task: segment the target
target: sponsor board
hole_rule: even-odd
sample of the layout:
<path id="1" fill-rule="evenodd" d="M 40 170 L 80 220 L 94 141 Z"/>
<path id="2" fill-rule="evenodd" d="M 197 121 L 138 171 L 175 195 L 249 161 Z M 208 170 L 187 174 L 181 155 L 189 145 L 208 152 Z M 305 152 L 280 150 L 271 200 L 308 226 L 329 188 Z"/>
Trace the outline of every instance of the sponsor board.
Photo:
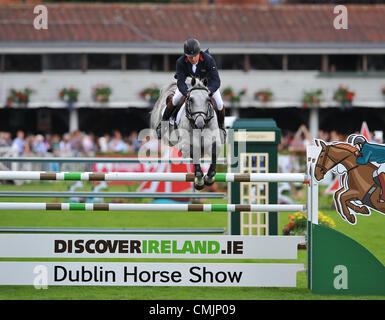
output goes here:
<path id="1" fill-rule="evenodd" d="M 0 262 L 0 285 L 33 285 L 37 288 L 41 287 L 46 288 L 51 285 L 82 286 L 96 285 L 101 286 L 226 286 L 249 287 L 296 287 L 296 272 L 304 270 L 304 264 L 249 263 L 147 263 L 95 262 Z"/>
<path id="2" fill-rule="evenodd" d="M 0 257 L 5 258 L 190 258 L 202 259 L 206 258 L 225 259 L 297 259 L 297 245 L 306 241 L 302 236 L 212 236 L 168 235 L 103 235 L 53 234 L 0 234 Z"/>

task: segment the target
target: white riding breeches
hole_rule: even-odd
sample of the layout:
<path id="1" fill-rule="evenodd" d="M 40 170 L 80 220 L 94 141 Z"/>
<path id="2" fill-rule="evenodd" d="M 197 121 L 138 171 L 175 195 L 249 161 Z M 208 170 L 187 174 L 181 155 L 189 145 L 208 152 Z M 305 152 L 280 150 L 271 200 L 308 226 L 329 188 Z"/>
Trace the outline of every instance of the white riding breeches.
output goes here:
<path id="1" fill-rule="evenodd" d="M 212 96 L 216 102 L 218 110 L 222 110 L 224 105 L 223 102 L 220 91 L 218 90 L 216 90 Z M 176 106 L 179 102 L 183 95 L 179 90 L 177 87 L 176 90 L 172 100 L 173 105 Z"/>

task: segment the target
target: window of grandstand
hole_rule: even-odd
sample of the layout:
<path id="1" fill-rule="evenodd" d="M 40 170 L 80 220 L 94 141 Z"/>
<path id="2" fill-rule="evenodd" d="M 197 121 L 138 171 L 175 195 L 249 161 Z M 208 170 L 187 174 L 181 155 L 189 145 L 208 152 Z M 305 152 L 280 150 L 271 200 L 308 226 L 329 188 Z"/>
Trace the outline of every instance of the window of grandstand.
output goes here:
<path id="1" fill-rule="evenodd" d="M 43 70 L 80 70 L 82 66 L 82 55 L 80 54 L 45 54 L 47 55 L 43 55 Z"/>
<path id="2" fill-rule="evenodd" d="M 288 69 L 291 70 L 321 70 L 322 66 L 322 56 L 320 55 L 288 55 Z"/>
<path id="3" fill-rule="evenodd" d="M 216 62 L 218 70 L 243 70 L 244 68 L 244 55 L 215 55 L 214 54 L 212 55 Z"/>
<path id="4" fill-rule="evenodd" d="M 34 54 L 12 54 L 10 55 L 5 55 L 4 70 L 6 72 L 42 72 L 42 55 Z"/>
<path id="5" fill-rule="evenodd" d="M 180 54 L 178 55 L 169 55 L 168 57 L 169 71 L 176 71 L 176 63 L 177 59 L 182 55 Z"/>
<path id="6" fill-rule="evenodd" d="M 90 70 L 111 69 L 115 70 L 117 69 L 121 69 L 121 55 L 119 54 L 88 54 L 88 69 Z"/>
<path id="7" fill-rule="evenodd" d="M 127 70 L 144 70 L 159 71 L 163 71 L 163 55 L 157 54 L 159 55 L 139 54 L 127 54 L 126 57 L 126 66 Z"/>
<path id="8" fill-rule="evenodd" d="M 368 71 L 385 71 L 385 55 L 368 55 L 367 58 Z"/>
<path id="9" fill-rule="evenodd" d="M 333 72 L 336 71 L 361 71 L 362 69 L 362 56 L 358 55 L 330 55 L 329 58 L 329 71 Z"/>
<path id="10" fill-rule="evenodd" d="M 265 70 L 282 70 L 283 66 L 282 59 L 282 55 L 278 55 L 258 54 L 253 54 L 255 55 L 250 55 L 250 69 Z"/>

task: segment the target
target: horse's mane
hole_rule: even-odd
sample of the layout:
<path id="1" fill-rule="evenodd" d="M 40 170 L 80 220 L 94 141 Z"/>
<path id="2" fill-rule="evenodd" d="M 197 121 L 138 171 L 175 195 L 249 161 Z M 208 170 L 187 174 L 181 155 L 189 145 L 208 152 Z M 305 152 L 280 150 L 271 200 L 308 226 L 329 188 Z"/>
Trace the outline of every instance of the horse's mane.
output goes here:
<path id="1" fill-rule="evenodd" d="M 207 86 L 205 86 L 203 81 L 198 78 L 195 78 L 195 84 L 191 86 L 190 90 L 191 89 L 196 88 L 207 88 Z"/>
<path id="2" fill-rule="evenodd" d="M 333 144 L 331 145 L 339 149 L 343 149 L 351 152 L 354 153 L 359 150 L 357 148 L 349 144 L 345 143 L 335 143 L 337 144 Z"/>

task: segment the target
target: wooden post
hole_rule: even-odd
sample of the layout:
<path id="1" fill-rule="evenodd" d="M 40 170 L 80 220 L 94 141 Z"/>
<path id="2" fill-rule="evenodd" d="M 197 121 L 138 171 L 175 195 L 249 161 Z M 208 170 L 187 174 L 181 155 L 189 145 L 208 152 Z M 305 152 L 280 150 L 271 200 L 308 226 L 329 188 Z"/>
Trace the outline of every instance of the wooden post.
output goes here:
<path id="1" fill-rule="evenodd" d="M 329 56 L 325 54 L 326 55 L 322 55 L 322 71 L 324 72 L 328 72 L 329 70 Z"/>
<path id="2" fill-rule="evenodd" d="M 249 54 L 245 54 L 244 57 L 244 72 L 248 72 L 250 69 L 250 56 Z"/>
<path id="3" fill-rule="evenodd" d="M 286 54 L 285 53 L 282 57 L 282 69 L 283 71 L 287 71 L 288 69 L 288 55 Z"/>
<path id="4" fill-rule="evenodd" d="M 88 70 L 88 59 L 87 54 L 82 54 L 82 72 L 87 72 Z"/>
<path id="5" fill-rule="evenodd" d="M 366 54 L 362 55 L 362 70 L 363 72 L 367 72 L 368 70 L 368 61 L 367 57 L 368 58 Z"/>
<path id="6" fill-rule="evenodd" d="M 168 54 L 164 54 L 163 57 L 163 71 L 165 72 L 169 72 L 169 56 Z"/>
<path id="7" fill-rule="evenodd" d="M 0 57 L 0 72 L 4 72 L 5 70 L 5 56 L 3 53 Z"/>
<path id="8" fill-rule="evenodd" d="M 125 71 L 127 68 L 127 61 L 126 54 L 121 54 L 121 71 Z"/>

